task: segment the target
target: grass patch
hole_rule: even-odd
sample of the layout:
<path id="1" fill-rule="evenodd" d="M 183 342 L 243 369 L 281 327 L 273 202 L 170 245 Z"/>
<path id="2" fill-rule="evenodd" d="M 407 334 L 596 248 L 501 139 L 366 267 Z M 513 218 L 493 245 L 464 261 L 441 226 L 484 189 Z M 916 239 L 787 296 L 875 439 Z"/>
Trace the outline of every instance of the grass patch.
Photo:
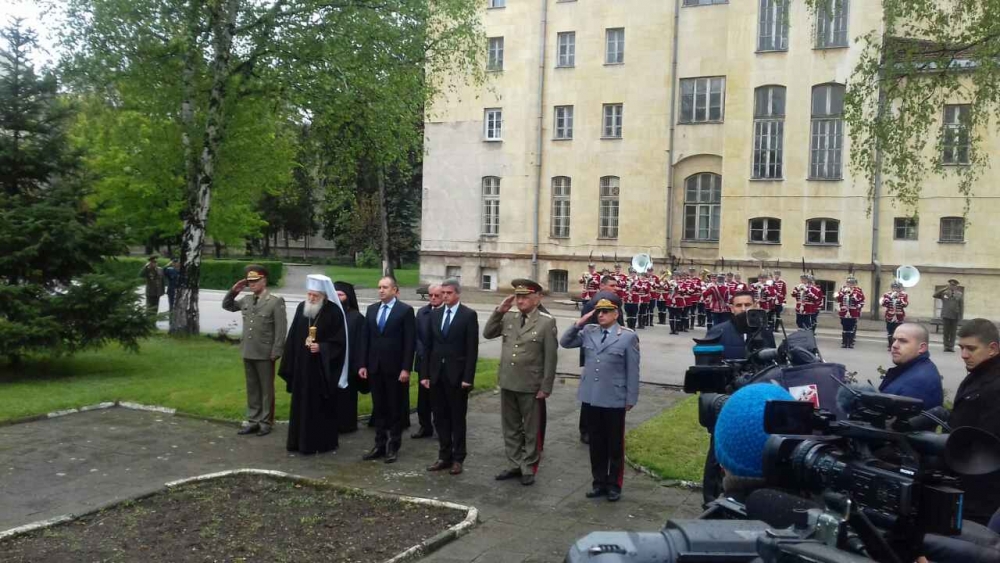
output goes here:
<path id="1" fill-rule="evenodd" d="M 698 424 L 698 396 L 690 396 L 629 432 L 626 441 L 626 453 L 630 460 L 651 470 L 662 478 L 701 482 L 705 457 L 709 444 L 709 433 Z"/>
<path id="2" fill-rule="evenodd" d="M 171 407 L 185 413 L 237 421 L 244 419 L 246 406 L 245 379 L 239 347 L 202 337 L 180 338 L 157 336 L 142 342 L 139 354 L 130 353 L 115 345 L 65 358 L 27 360 L 16 371 L 10 365 L 0 364 L 0 421 L 15 419 L 107 401 L 127 401 Z M 480 359 L 477 365 L 475 389 L 492 389 L 496 384 L 497 360 Z M 276 418 L 285 420 L 289 415 L 290 395 L 285 392 L 284 383 L 279 377 L 276 381 Z M 371 395 L 359 395 L 359 414 L 371 413 Z M 410 389 L 412 406 L 416 405 L 417 381 L 413 377 Z"/>
<path id="3" fill-rule="evenodd" d="M 357 289 L 365 288 L 369 289 L 376 288 L 382 273 L 381 267 L 371 268 L 362 268 L 350 266 L 328 266 L 325 273 L 334 281 L 343 281 L 353 284 Z M 394 274 L 400 287 L 417 287 L 419 283 L 419 264 L 407 264 L 403 268 L 394 270 Z"/>

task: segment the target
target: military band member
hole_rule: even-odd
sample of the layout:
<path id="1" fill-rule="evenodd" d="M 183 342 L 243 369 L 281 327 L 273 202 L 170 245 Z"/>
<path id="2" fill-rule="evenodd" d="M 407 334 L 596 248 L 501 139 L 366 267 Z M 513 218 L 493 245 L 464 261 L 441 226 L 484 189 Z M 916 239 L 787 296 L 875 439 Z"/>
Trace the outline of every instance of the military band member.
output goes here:
<path id="1" fill-rule="evenodd" d="M 588 263 L 588 271 L 583 274 L 579 280 L 579 283 L 583 285 L 581 296 L 584 302 L 589 301 L 596 293 L 600 284 L 601 274 L 598 272 L 594 263 Z"/>
<path id="2" fill-rule="evenodd" d="M 696 268 L 692 267 L 688 269 L 688 281 L 687 310 L 688 328 L 693 328 L 696 326 L 704 326 L 699 324 L 698 311 L 698 305 L 700 301 L 703 285 L 697 274 Z"/>
<path id="3" fill-rule="evenodd" d="M 709 284 L 703 291 L 702 296 L 702 300 L 706 307 L 708 315 L 707 322 L 707 329 L 710 330 L 714 326 L 728 320 L 729 304 L 728 288 L 726 287 L 724 274 L 717 274 L 714 282 Z"/>
<path id="4" fill-rule="evenodd" d="M 800 277 L 800 282 L 792 291 L 792 298 L 796 300 L 796 326 L 800 329 L 810 329 L 811 313 L 808 312 L 807 302 L 811 300 L 811 292 L 809 288 L 809 274 L 803 273 Z"/>
<path id="5" fill-rule="evenodd" d="M 538 283 L 528 279 L 517 279 L 512 282 L 515 294 L 506 298 L 493 313 L 485 325 L 483 336 L 490 339 L 503 335 L 500 366 L 498 372 L 498 382 L 501 392 L 501 421 L 508 467 L 495 476 L 496 480 L 519 478 L 522 485 L 533 485 L 544 442 L 545 399 L 551 394 L 556 371 L 558 347 L 556 321 L 550 314 L 539 311 L 543 288 Z M 509 310 L 515 302 L 517 307 L 516 313 Z"/>
<path id="6" fill-rule="evenodd" d="M 788 292 L 788 287 L 786 282 L 781 278 L 782 272 L 776 269 L 773 273 L 773 281 L 777 299 L 774 311 L 774 320 L 773 324 L 776 329 L 779 323 L 783 326 L 782 317 L 783 311 L 787 300 Z"/>
<path id="7" fill-rule="evenodd" d="M 651 285 L 648 276 L 648 272 L 641 272 L 638 276 L 634 285 L 639 296 L 639 307 L 637 328 L 644 329 L 648 325 L 650 304 L 651 304 Z"/>
<path id="8" fill-rule="evenodd" d="M 726 279 L 725 283 L 730 300 L 735 293 L 737 284 L 734 278 L 734 273 L 729 271 L 726 275 Z"/>
<path id="9" fill-rule="evenodd" d="M 655 308 L 657 315 L 657 324 L 662 325 L 666 325 L 667 315 L 667 302 L 666 302 L 669 280 L 665 277 L 662 278 L 655 274 L 651 274 L 652 286 L 652 296 L 653 304 L 651 308 Z M 651 309 L 650 313 L 652 325 L 652 318 L 653 312 Z"/>
<path id="10" fill-rule="evenodd" d="M 751 285 L 751 290 L 758 308 L 766 312 L 767 316 L 767 329 L 773 331 L 773 310 L 777 300 L 776 292 L 767 272 L 761 272 L 758 277 L 758 281 Z"/>
<path id="11" fill-rule="evenodd" d="M 614 278 L 616 286 L 615 292 L 623 304 L 625 301 L 629 278 L 627 274 L 623 272 L 620 264 L 615 264 L 615 270 L 612 276 Z M 620 320 L 623 325 L 625 321 L 624 315 Z"/>
<path id="12" fill-rule="evenodd" d="M 908 295 L 899 281 L 893 281 L 890 291 L 883 294 L 881 301 L 881 305 L 885 310 L 885 318 L 888 341 L 888 350 L 891 350 L 894 342 L 894 334 L 897 327 L 905 321 L 906 316 L 905 310 L 908 305 Z"/>
<path id="13" fill-rule="evenodd" d="M 682 294 L 683 272 L 672 276 L 669 289 L 667 296 L 667 303 L 670 327 L 670 334 L 677 334 L 686 330 L 684 324 L 684 310 L 686 302 L 686 297 Z"/>
<path id="14" fill-rule="evenodd" d="M 855 343 L 857 323 L 862 313 L 865 301 L 864 291 L 858 285 L 857 279 L 853 276 L 849 276 L 846 281 L 846 285 L 840 289 L 836 296 L 836 300 L 838 304 L 838 313 L 840 317 L 842 326 L 842 348 L 853 348 Z"/>
<path id="15" fill-rule="evenodd" d="M 629 329 L 635 330 L 637 325 L 641 299 L 638 291 L 637 284 L 638 276 L 631 269 L 626 283 L 625 296 L 623 308 L 626 318 L 626 323 Z"/>
<path id="16" fill-rule="evenodd" d="M 580 382 L 578 400 L 589 405 L 587 412 L 590 437 L 589 449 L 593 481 L 592 490 L 586 493 L 587 498 L 607 497 L 612 502 L 620 500 L 624 471 L 624 436 L 626 412 L 632 409 L 637 402 L 639 390 L 639 374 L 640 357 L 639 340 L 636 333 L 617 324 L 618 304 L 609 299 L 601 299 L 596 305 L 595 310 L 572 325 L 562 336 L 560 343 L 565 348 L 584 348 L 586 359 Z M 587 324 L 591 315 L 598 318 L 598 325 Z"/>

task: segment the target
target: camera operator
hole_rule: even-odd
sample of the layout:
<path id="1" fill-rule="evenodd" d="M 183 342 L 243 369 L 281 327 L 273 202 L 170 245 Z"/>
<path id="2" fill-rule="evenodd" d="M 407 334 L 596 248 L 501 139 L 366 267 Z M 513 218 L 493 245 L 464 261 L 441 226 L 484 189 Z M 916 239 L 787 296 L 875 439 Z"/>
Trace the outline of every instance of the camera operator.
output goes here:
<path id="1" fill-rule="evenodd" d="M 977 318 L 966 322 L 958 332 L 961 356 L 969 373 L 958 388 L 949 424 L 954 428 L 968 426 L 978 428 L 1000 437 L 1000 333 L 995 325 L 987 319 Z M 1000 506 L 1000 471 L 983 476 L 962 478 L 962 482 L 965 492 L 965 518 L 985 525 Z"/>
<path id="2" fill-rule="evenodd" d="M 715 325 L 706 335 L 704 340 L 717 340 L 724 348 L 723 357 L 728 360 L 736 360 L 747 359 L 748 350 L 756 350 L 776 347 L 773 333 L 765 327 L 754 328 L 749 325 L 746 312 L 758 308 L 751 291 L 738 291 L 733 296 L 729 307 L 733 316 L 732 320 Z"/>
<path id="3" fill-rule="evenodd" d="M 929 334 L 925 327 L 916 323 L 903 323 L 896 328 L 892 336 L 891 359 L 895 366 L 887 371 L 877 391 L 882 393 L 905 396 L 920 399 L 924 402 L 924 409 L 930 409 L 943 405 L 943 393 L 941 376 L 929 353 Z"/>

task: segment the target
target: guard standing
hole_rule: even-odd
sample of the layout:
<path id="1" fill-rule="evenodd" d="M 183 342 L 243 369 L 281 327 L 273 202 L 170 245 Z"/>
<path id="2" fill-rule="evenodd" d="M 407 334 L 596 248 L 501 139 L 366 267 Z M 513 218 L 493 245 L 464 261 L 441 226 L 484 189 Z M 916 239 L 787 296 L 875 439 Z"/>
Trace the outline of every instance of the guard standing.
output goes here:
<path id="1" fill-rule="evenodd" d="M 640 308 L 641 299 L 638 291 L 637 284 L 638 278 L 634 272 L 630 271 L 630 275 L 626 283 L 626 288 L 624 304 L 624 310 L 626 317 L 626 322 L 629 329 L 635 330 Z"/>
<path id="2" fill-rule="evenodd" d="M 881 301 L 881 305 L 885 310 L 885 319 L 888 342 L 887 350 L 891 350 L 894 340 L 894 334 L 897 327 L 905 321 L 905 309 L 908 305 L 908 295 L 904 290 L 902 285 L 898 280 L 891 283 L 891 291 L 883 294 Z"/>
<path id="3" fill-rule="evenodd" d="M 960 288 L 958 279 L 949 279 L 947 287 L 935 293 L 933 297 L 942 300 L 942 305 L 941 316 L 943 323 L 943 328 L 944 352 L 954 352 L 954 347 L 957 327 L 963 316 L 963 307 L 964 295 Z"/>
<path id="4" fill-rule="evenodd" d="M 649 323 L 649 311 L 651 303 L 651 285 L 648 276 L 648 272 L 641 272 L 636 279 L 634 286 L 639 298 L 639 308 L 638 312 L 639 318 L 637 325 L 639 329 L 644 329 Z"/>
<path id="5" fill-rule="evenodd" d="M 787 284 L 781 277 L 782 274 L 780 270 L 775 270 L 773 273 L 773 278 L 776 295 L 776 305 L 774 311 L 774 315 L 775 319 L 774 324 L 775 328 L 780 323 L 783 328 L 782 316 L 785 304 L 787 300 L 788 292 Z"/>
<path id="6" fill-rule="evenodd" d="M 865 296 L 863 291 L 858 285 L 857 279 L 853 276 L 849 276 L 846 281 L 847 285 L 840 289 L 836 297 L 839 308 L 838 313 L 840 317 L 842 326 L 842 348 L 854 348 L 857 324 L 862 312 L 865 301 Z"/>
<path id="7" fill-rule="evenodd" d="M 752 291 L 754 295 L 754 299 L 760 309 L 766 312 L 767 318 L 767 330 L 774 331 L 773 320 L 773 310 L 776 303 L 776 294 L 773 285 L 766 272 L 761 272 L 758 277 L 758 281 L 752 284 Z"/>
<path id="8" fill-rule="evenodd" d="M 826 297 L 822 289 L 815 282 L 815 277 L 810 274 L 808 278 L 808 289 L 810 298 L 807 302 L 807 308 L 810 318 L 810 328 L 815 333 L 818 322 L 818 316 L 820 311 L 825 308 L 826 302 Z"/>
<path id="9" fill-rule="evenodd" d="M 705 304 L 708 316 L 707 321 L 707 330 L 711 330 L 712 327 L 728 320 L 725 315 L 729 310 L 729 301 L 728 290 L 725 284 L 725 278 L 722 274 L 718 274 L 715 278 L 715 282 L 708 285 L 704 290 L 702 294 L 702 300 Z"/>
<path id="10" fill-rule="evenodd" d="M 501 392 L 501 420 L 508 467 L 495 476 L 496 480 L 519 478 L 522 485 L 530 485 L 534 483 L 543 446 L 546 409 L 545 400 L 552 392 L 556 370 L 558 346 L 556 321 L 551 315 L 539 310 L 543 288 L 536 282 L 528 279 L 514 279 L 514 294 L 506 298 L 491 315 L 485 326 L 483 336 L 490 339 L 503 335 L 498 381 Z M 516 301 L 517 312 L 509 311 Z"/>
<path id="11" fill-rule="evenodd" d="M 683 274 L 674 274 L 671 279 L 667 298 L 667 304 L 669 316 L 670 330 L 670 334 L 677 334 L 684 331 L 684 310 L 686 299 L 682 292 Z"/>
<path id="12" fill-rule="evenodd" d="M 139 275 L 145 280 L 145 292 L 147 313 L 156 314 L 158 310 L 159 301 L 164 292 L 164 276 L 163 271 L 157 264 L 158 255 L 151 255 L 146 263 L 140 271 Z"/>
<path id="13" fill-rule="evenodd" d="M 809 329 L 809 320 L 806 311 L 806 303 L 809 294 L 808 285 L 809 274 L 803 273 L 800 277 L 800 284 L 795 287 L 792 292 L 792 298 L 796 300 L 796 304 L 795 308 L 796 314 L 796 326 L 800 329 Z"/>
<path id="14" fill-rule="evenodd" d="M 578 282 L 583 285 L 581 297 L 584 302 L 588 301 L 597 293 L 601 278 L 601 274 L 596 269 L 596 265 L 592 262 L 588 264 L 588 271 L 583 274 Z"/>

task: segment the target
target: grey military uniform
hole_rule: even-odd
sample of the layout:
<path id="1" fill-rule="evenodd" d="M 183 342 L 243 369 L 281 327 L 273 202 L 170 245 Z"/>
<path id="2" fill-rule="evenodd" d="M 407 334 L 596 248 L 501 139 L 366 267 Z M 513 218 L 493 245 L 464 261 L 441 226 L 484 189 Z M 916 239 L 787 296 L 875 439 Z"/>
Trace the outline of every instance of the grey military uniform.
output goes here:
<path id="1" fill-rule="evenodd" d="M 505 313 L 494 311 L 484 327 L 483 336 L 489 338 L 503 337 L 498 380 L 501 391 L 501 403 L 502 425 L 506 453 L 511 469 L 519 469 L 524 474 L 534 471 L 539 463 L 542 444 L 545 412 L 544 399 L 537 399 L 536 395 L 540 391 L 551 394 L 556 372 L 558 348 L 556 320 L 549 314 L 536 309 L 525 317 L 522 327 L 522 312 L 515 310 Z"/>
<path id="2" fill-rule="evenodd" d="M 638 336 L 632 330 L 616 325 L 610 328 L 608 336 L 602 344 L 603 331 L 599 325 L 593 324 L 586 325 L 581 329 L 575 323 L 562 336 L 560 343 L 565 348 L 583 348 L 585 360 L 578 393 L 578 400 L 593 406 L 608 408 L 623 408 L 637 404 L 638 396 L 640 354 Z"/>
<path id="3" fill-rule="evenodd" d="M 274 365 L 276 360 L 283 352 L 287 331 L 287 317 L 284 299 L 265 290 L 259 297 L 249 294 L 236 299 L 238 293 L 230 291 L 223 300 L 222 306 L 225 310 L 242 313 L 243 323 L 243 332 L 241 340 L 241 351 L 245 367 L 247 390 L 247 419 L 251 425 L 269 427 L 273 424 L 274 412 Z"/>

